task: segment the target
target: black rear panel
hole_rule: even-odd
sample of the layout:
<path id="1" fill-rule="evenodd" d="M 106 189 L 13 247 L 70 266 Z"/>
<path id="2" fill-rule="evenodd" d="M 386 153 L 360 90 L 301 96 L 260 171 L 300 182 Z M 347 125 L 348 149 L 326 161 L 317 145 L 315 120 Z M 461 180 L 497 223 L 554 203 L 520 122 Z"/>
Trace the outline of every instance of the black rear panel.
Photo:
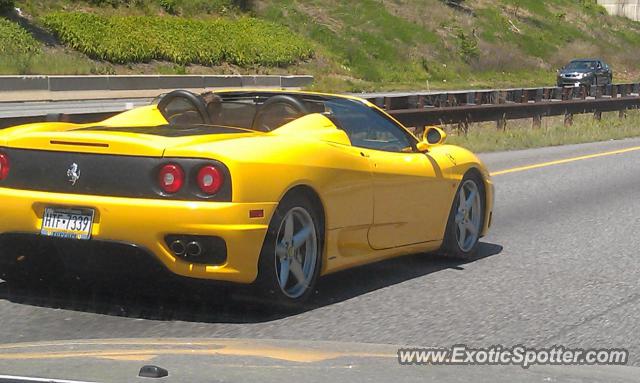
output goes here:
<path id="1" fill-rule="evenodd" d="M 8 177 L 0 182 L 0 187 L 29 190 L 74 194 L 142 198 L 189 200 L 205 199 L 219 201 L 231 201 L 231 181 L 228 169 L 221 163 L 214 160 L 200 159 L 166 158 L 112 155 L 64 152 L 3 148 L 0 151 L 8 155 L 11 167 Z M 212 196 L 202 196 L 196 183 L 196 175 L 201 166 L 213 163 L 223 171 L 225 180 L 220 191 Z M 185 172 L 186 183 L 179 192 L 171 195 L 163 194 L 158 185 L 158 173 L 161 167 L 169 163 L 179 164 Z M 75 174 L 79 176 L 74 185 L 69 173 L 75 163 L 77 167 Z"/>

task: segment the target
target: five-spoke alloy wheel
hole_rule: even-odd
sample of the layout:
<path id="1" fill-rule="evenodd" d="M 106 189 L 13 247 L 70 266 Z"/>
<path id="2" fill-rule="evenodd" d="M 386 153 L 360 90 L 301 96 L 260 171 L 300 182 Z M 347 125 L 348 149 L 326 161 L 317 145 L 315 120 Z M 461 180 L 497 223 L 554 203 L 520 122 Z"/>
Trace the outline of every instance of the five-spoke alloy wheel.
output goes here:
<path id="1" fill-rule="evenodd" d="M 484 186 L 480 177 L 472 173 L 466 175 L 462 181 L 455 196 L 446 230 L 443 246 L 443 251 L 445 255 L 455 258 L 469 258 L 474 255 L 484 223 L 485 198 L 484 191 Z"/>
<path id="2" fill-rule="evenodd" d="M 259 271 L 257 285 L 271 300 L 284 305 L 301 303 L 307 299 L 314 289 L 319 273 L 321 264 L 323 231 L 316 207 L 304 195 L 292 195 L 285 198 L 278 207 L 270 223 L 260 257 Z"/>
<path id="3" fill-rule="evenodd" d="M 316 228 L 309 212 L 302 207 L 294 207 L 287 212 L 278 232 L 275 250 L 276 254 L 275 265 L 277 277 L 281 291 L 287 296 L 295 299 L 304 294 L 314 276 L 318 251 Z"/>
<path id="4" fill-rule="evenodd" d="M 458 208 L 455 217 L 455 221 L 457 228 L 456 235 L 456 239 L 459 247 L 462 251 L 467 252 L 471 250 L 477 242 L 481 228 L 482 218 L 482 206 L 478 187 L 474 181 L 469 179 L 465 181 L 460 187 L 457 194 L 458 202 Z"/>

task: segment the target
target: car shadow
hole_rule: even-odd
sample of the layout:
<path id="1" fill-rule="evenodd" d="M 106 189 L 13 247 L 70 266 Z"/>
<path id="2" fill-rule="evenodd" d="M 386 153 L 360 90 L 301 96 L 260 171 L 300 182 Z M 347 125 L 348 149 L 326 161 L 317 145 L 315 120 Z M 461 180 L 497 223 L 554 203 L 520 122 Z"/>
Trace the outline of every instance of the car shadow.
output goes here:
<path id="1" fill-rule="evenodd" d="M 351 299 L 370 292 L 447 269 L 464 270 L 464 265 L 498 254 L 502 251 L 502 246 L 481 241 L 476 257 L 469 260 L 453 260 L 434 254 L 418 254 L 396 258 L 339 272 L 326 276 L 319 281 L 315 294 L 306 304 L 289 309 L 275 309 L 258 298 L 252 290 L 240 287 L 217 286 L 189 281 L 167 283 L 156 280 L 112 280 L 99 283 L 76 280 L 55 286 L 20 288 L 5 282 L 0 282 L 0 299 L 24 305 L 160 321 L 180 321 L 210 323 L 258 323 L 271 321 L 302 313 Z"/>

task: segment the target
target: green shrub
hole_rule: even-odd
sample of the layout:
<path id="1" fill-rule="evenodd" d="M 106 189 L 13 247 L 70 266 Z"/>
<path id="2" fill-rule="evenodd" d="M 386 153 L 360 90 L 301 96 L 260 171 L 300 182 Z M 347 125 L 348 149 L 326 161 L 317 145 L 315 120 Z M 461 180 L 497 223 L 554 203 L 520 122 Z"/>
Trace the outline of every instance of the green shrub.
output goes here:
<path id="1" fill-rule="evenodd" d="M 181 65 L 189 64 L 215 65 L 225 62 L 243 66 L 261 65 L 268 66 L 286 66 L 313 56 L 311 46 L 305 41 L 295 36 L 287 29 L 272 23 L 248 17 L 236 19 L 219 18 L 211 20 L 198 20 L 173 17 L 141 16 L 115 16 L 107 17 L 85 13 L 54 13 L 45 16 L 42 20 L 47 27 L 53 31 L 64 44 L 93 58 L 118 63 L 130 63 L 147 62 L 154 59 L 170 61 Z"/>
<path id="2" fill-rule="evenodd" d="M 0 12 L 4 12 L 12 9 L 15 7 L 14 0 L 0 0 Z"/>
<path id="3" fill-rule="evenodd" d="M 2 18 L 0 18 L 0 56 L 8 55 L 31 54 L 35 54 L 40 52 L 40 45 L 31 35 L 17 24 Z"/>
<path id="4" fill-rule="evenodd" d="M 176 0 L 160 0 L 159 2 L 161 7 L 168 13 L 174 15 L 178 14 L 178 5 Z"/>
<path id="5" fill-rule="evenodd" d="M 458 47 L 458 52 L 462 59 L 466 62 L 470 62 L 479 57 L 479 51 L 477 38 L 473 35 L 469 35 L 464 32 L 460 27 L 457 31 L 456 36 Z"/>

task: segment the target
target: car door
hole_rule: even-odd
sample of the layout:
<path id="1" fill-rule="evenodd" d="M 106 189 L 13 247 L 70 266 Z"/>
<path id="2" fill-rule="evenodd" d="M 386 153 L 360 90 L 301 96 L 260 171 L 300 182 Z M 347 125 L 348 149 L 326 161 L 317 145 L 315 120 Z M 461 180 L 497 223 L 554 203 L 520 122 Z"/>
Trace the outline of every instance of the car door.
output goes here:
<path id="1" fill-rule="evenodd" d="M 450 185 L 446 181 L 436 161 L 428 155 L 415 150 L 416 139 L 394 121 L 376 109 L 353 100 L 339 100 L 351 103 L 348 113 L 343 113 L 338 117 L 341 128 L 347 132 L 353 146 L 359 149 L 363 155 L 369 159 L 373 180 L 373 224 L 369 230 L 368 238 L 370 246 L 374 249 L 385 249 L 441 239 L 443 223 L 447 219 L 448 208 L 443 209 L 443 205 L 450 194 Z"/>

